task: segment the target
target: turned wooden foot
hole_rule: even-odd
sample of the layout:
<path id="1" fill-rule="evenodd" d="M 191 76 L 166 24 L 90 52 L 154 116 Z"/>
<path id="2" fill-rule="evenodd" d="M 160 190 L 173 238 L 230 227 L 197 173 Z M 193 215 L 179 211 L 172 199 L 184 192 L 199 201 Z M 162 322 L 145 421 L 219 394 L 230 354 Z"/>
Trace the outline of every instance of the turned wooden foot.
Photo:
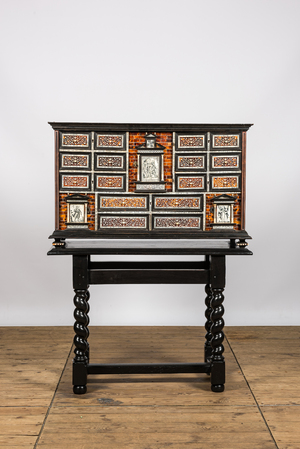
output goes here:
<path id="1" fill-rule="evenodd" d="M 85 394 L 87 390 L 87 389 L 86 385 L 75 385 L 74 384 L 73 389 L 74 394 Z"/>

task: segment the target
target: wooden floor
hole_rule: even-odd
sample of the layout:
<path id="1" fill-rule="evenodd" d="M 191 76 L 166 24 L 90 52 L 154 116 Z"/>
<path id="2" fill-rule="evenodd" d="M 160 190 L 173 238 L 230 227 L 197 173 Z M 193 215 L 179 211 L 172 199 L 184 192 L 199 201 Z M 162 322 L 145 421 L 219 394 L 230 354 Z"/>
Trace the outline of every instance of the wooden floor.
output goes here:
<path id="1" fill-rule="evenodd" d="M 300 379 L 300 327 L 227 327 L 225 347 L 226 365 L 226 389 L 224 393 L 211 393 L 209 376 L 202 374 L 90 376 L 87 395 L 73 396 L 71 384 L 72 340 L 74 329 L 63 327 L 1 327 L 0 332 L 1 357 L 0 428 L 0 447 L 8 448 L 75 449 L 146 449 L 181 448 L 198 449 L 212 447 L 216 449 L 300 449 L 300 391 L 297 386 Z M 91 347 L 91 362 L 190 362 L 203 360 L 204 330 L 196 327 L 91 327 L 90 343 Z"/>

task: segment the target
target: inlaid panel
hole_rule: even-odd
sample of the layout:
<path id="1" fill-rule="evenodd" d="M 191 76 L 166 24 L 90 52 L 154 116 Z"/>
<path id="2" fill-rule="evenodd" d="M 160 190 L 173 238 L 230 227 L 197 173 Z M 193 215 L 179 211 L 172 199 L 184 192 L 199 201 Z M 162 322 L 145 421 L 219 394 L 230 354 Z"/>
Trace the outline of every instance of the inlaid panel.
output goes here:
<path id="1" fill-rule="evenodd" d="M 175 157 L 175 166 L 177 171 L 186 171 L 205 170 L 206 168 L 206 155 L 198 155 L 194 153 L 195 154 L 176 154 Z"/>
<path id="2" fill-rule="evenodd" d="M 222 134 L 217 135 L 213 135 L 212 138 L 212 144 L 213 148 L 225 148 L 223 147 L 230 148 L 239 148 L 240 144 L 240 136 L 237 134 Z"/>
<path id="3" fill-rule="evenodd" d="M 123 134 L 121 134 L 102 133 L 104 134 L 96 134 L 96 148 L 99 149 L 115 149 L 122 150 L 126 149 L 126 135 L 122 133 Z"/>
<path id="4" fill-rule="evenodd" d="M 214 171 L 241 170 L 241 154 L 239 153 L 219 153 L 215 154 L 211 154 L 210 170 Z"/>
<path id="5" fill-rule="evenodd" d="M 148 217 L 144 216 L 137 215 L 127 216 L 119 215 L 121 216 L 99 215 L 99 228 L 109 230 L 119 229 L 123 229 L 148 230 Z"/>
<path id="6" fill-rule="evenodd" d="M 63 148 L 89 148 L 90 146 L 90 134 L 88 133 L 81 134 L 73 133 L 61 133 L 60 136 L 60 146 Z"/>
<path id="7" fill-rule="evenodd" d="M 124 190 L 125 186 L 125 175 L 121 175 L 99 174 L 95 174 L 95 190 Z"/>
<path id="8" fill-rule="evenodd" d="M 183 135 L 177 134 L 176 137 L 176 149 L 179 150 L 187 150 L 185 149 L 193 150 L 204 149 L 205 147 L 205 136 L 204 134 L 190 135 Z"/>
<path id="9" fill-rule="evenodd" d="M 66 153 L 60 152 L 60 169 L 63 170 L 72 170 L 76 169 L 83 170 L 90 170 L 91 166 L 90 161 L 91 161 L 91 157 L 90 153 Z"/>
<path id="10" fill-rule="evenodd" d="M 206 188 L 206 178 L 203 174 L 203 176 L 192 175 L 188 176 L 176 175 L 176 186 L 178 191 L 189 190 L 205 190 Z"/>
<path id="11" fill-rule="evenodd" d="M 202 196 L 173 196 L 170 195 L 166 196 L 153 196 L 153 210 L 168 210 L 172 209 L 193 210 L 198 210 L 198 211 L 202 210 L 203 198 Z"/>
<path id="12" fill-rule="evenodd" d="M 202 216 L 182 216 L 178 215 L 176 216 L 153 216 L 153 229 L 168 230 L 178 229 L 185 230 L 183 229 L 192 230 L 202 230 Z"/>
<path id="13" fill-rule="evenodd" d="M 165 191 L 165 185 L 157 183 L 158 184 L 154 184 L 155 183 L 151 184 L 136 184 L 136 190 L 145 191 L 152 191 L 156 190 L 161 191 Z"/>
<path id="14" fill-rule="evenodd" d="M 90 174 L 76 173 L 61 173 L 60 176 L 60 190 L 81 190 L 85 191 L 87 190 L 91 190 Z"/>
<path id="15" fill-rule="evenodd" d="M 211 185 L 211 189 L 212 191 L 219 190 L 233 190 L 238 191 L 240 188 L 240 175 L 231 175 L 228 174 L 224 175 L 211 175 L 210 180 Z"/>
<path id="16" fill-rule="evenodd" d="M 99 195 L 99 209 L 114 210 L 118 209 L 131 210 L 148 210 L 148 204 L 149 200 L 148 196 L 128 196 L 124 194 L 124 196 L 107 196 Z"/>
<path id="17" fill-rule="evenodd" d="M 95 159 L 94 166 L 95 170 L 125 170 L 126 168 L 126 158 L 125 154 L 106 154 L 96 153 L 95 155 Z"/>

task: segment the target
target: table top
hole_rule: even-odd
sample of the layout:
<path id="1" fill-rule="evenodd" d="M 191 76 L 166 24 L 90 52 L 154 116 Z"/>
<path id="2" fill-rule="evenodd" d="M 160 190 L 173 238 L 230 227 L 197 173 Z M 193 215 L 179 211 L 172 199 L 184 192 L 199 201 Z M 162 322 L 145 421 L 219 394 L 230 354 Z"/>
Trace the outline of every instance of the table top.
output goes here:
<path id="1" fill-rule="evenodd" d="M 67 240 L 64 247 L 54 247 L 46 254 L 51 255 L 110 255 L 115 254 L 126 255 L 252 255 L 253 253 L 246 248 L 239 247 L 231 248 L 229 241 L 217 241 L 178 239 L 159 240 L 139 239 L 132 240 L 116 239 L 98 239 L 96 240 Z"/>

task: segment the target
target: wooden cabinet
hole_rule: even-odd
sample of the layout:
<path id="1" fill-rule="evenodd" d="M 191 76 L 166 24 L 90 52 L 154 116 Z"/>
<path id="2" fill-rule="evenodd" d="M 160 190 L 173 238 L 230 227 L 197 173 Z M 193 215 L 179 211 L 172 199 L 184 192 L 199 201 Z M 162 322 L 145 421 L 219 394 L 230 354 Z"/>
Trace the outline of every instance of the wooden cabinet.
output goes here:
<path id="1" fill-rule="evenodd" d="M 50 123 L 55 131 L 56 179 L 56 209 L 55 230 L 51 237 L 58 239 L 102 237 L 159 238 L 218 238 L 245 239 L 249 237 L 245 229 L 245 180 L 246 158 L 246 133 L 251 125 L 157 124 Z"/>

